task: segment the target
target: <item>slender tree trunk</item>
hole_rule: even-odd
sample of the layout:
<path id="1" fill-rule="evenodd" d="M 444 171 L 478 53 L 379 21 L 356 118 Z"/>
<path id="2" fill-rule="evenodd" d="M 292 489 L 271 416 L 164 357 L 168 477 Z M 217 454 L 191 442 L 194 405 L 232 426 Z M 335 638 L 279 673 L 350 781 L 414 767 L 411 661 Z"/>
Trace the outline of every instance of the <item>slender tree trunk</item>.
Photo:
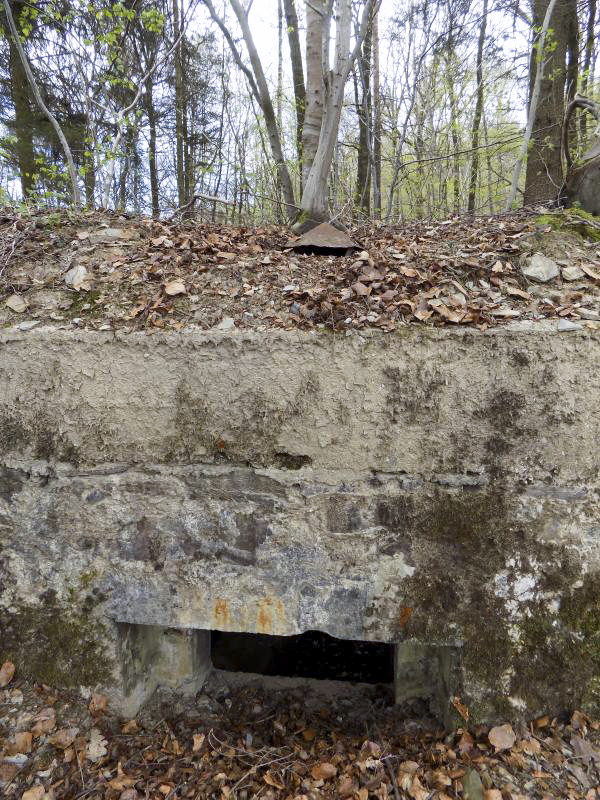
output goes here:
<path id="1" fill-rule="evenodd" d="M 19 36 L 8 0 L 4 0 L 4 7 L 13 41 L 17 49 L 20 60 L 36 102 L 41 110 L 45 114 L 57 135 L 62 147 L 71 182 L 73 205 L 78 209 L 81 205 L 81 201 L 76 170 L 69 145 L 57 120 L 44 102 L 23 48 L 20 42 Z"/>
<path id="2" fill-rule="evenodd" d="M 294 0 L 284 0 L 284 7 L 287 27 L 294 91 L 296 118 L 296 142 L 298 161 L 301 167 L 303 158 L 302 151 L 303 131 L 305 114 L 306 92 L 300 43 L 298 20 L 295 7 Z M 300 195 L 302 192 L 302 167 L 299 171 L 300 175 Z"/>
<path id="3" fill-rule="evenodd" d="M 581 88 L 581 93 L 585 96 L 591 83 L 591 73 L 592 61 L 594 50 L 596 17 L 597 13 L 597 0 L 588 0 L 588 16 L 586 32 L 585 50 Z M 587 130 L 587 114 L 580 114 L 580 133 L 581 141 L 585 142 Z"/>
<path id="4" fill-rule="evenodd" d="M 374 15 L 373 24 L 373 206 L 373 212 L 375 219 L 381 219 L 382 193 L 382 128 L 380 82 L 379 28 L 378 23 L 378 12 Z"/>
<path id="5" fill-rule="evenodd" d="M 184 117 L 182 71 L 181 42 L 176 47 L 174 55 L 175 77 L 175 113 L 176 135 L 176 162 L 178 201 L 179 208 L 186 203 L 184 165 Z M 175 42 L 180 37 L 180 16 L 178 0 L 173 0 L 172 6 L 173 20 L 173 34 Z"/>
<path id="6" fill-rule="evenodd" d="M 372 25 L 369 26 L 355 69 L 355 100 L 359 123 L 359 147 L 357 157 L 357 173 L 354 203 L 355 208 L 360 210 L 365 217 L 370 217 L 371 146 L 372 122 L 371 71 Z"/>
<path id="7" fill-rule="evenodd" d="M 14 128 L 16 139 L 16 153 L 23 198 L 25 198 L 34 191 L 35 156 L 32 131 L 32 115 L 30 105 L 30 92 L 26 73 L 13 37 L 9 37 L 9 65 L 11 85 L 11 97 L 15 112 L 15 119 Z M 15 24 L 21 32 L 20 19 L 21 13 L 24 3 L 20 2 L 12 2 L 11 4 L 14 16 L 16 20 Z"/>
<path id="8" fill-rule="evenodd" d="M 488 0 L 483 0 L 483 8 L 478 42 L 476 76 L 477 81 L 476 102 L 471 134 L 471 146 L 473 151 L 471 161 L 468 201 L 467 210 L 472 213 L 475 209 L 479 166 L 479 132 L 483 108 L 484 95 L 483 72 L 483 54 L 487 21 L 488 5 Z"/>
<path id="9" fill-rule="evenodd" d="M 350 54 L 350 43 L 352 8 L 351 0 L 338 0 L 337 4 L 335 57 L 333 69 L 327 73 L 327 87 L 326 101 L 317 148 L 310 171 L 305 183 L 301 204 L 302 215 L 294 229 L 298 230 L 306 226 L 325 220 L 328 216 L 327 189 L 329 174 L 338 133 L 346 82 L 350 71 L 359 53 L 367 31 L 372 8 L 372 0 L 366 0 L 356 41 L 352 52 Z M 323 30 L 329 31 L 330 17 L 322 19 Z M 307 119 L 309 102 L 309 84 L 307 80 Z M 323 42 L 328 42 L 328 34 L 322 37 Z"/>
<path id="10" fill-rule="evenodd" d="M 252 92 L 263 112 L 271 149 L 281 180 L 284 198 L 286 205 L 286 216 L 289 220 L 293 219 L 297 211 L 291 178 L 288 170 L 278 129 L 276 117 L 266 80 L 250 28 L 247 14 L 240 0 L 229 0 L 239 22 L 250 60 L 252 71 L 247 68 L 224 21 L 216 13 L 212 0 L 203 0 L 213 19 L 218 25 L 227 40 L 237 65 L 247 77 Z"/>
<path id="11" fill-rule="evenodd" d="M 157 168 L 157 155 L 156 151 L 157 141 L 156 118 L 153 95 L 153 85 L 151 80 L 149 80 L 146 87 L 145 100 L 146 114 L 148 118 L 149 131 L 148 162 L 150 181 L 152 216 L 157 219 L 160 214 L 158 181 Z"/>

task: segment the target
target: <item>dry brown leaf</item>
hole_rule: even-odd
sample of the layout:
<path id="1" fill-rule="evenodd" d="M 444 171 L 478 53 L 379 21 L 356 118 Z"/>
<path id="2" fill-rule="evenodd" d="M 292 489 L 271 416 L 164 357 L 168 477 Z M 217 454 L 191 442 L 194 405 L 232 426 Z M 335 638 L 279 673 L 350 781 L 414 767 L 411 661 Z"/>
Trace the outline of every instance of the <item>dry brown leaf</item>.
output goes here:
<path id="1" fill-rule="evenodd" d="M 120 791 L 131 787 L 135 784 L 137 779 L 123 774 L 116 777 L 108 782 L 108 785 L 113 789 Z"/>
<path id="2" fill-rule="evenodd" d="M 122 725 L 121 730 L 122 734 L 133 734 L 139 731 L 139 727 L 136 720 L 134 719 L 129 721 Z"/>
<path id="3" fill-rule="evenodd" d="M 193 752 L 197 752 L 201 749 L 203 744 L 205 740 L 205 734 L 202 733 L 198 734 L 193 734 L 193 744 L 192 748 Z"/>
<path id="4" fill-rule="evenodd" d="M 186 294 L 186 290 L 185 285 L 181 280 L 176 279 L 169 282 L 165 284 L 165 293 L 170 296 L 174 296 L 182 294 Z"/>
<path id="5" fill-rule="evenodd" d="M 0 688 L 4 688 L 10 683 L 14 676 L 15 672 L 15 666 L 12 662 L 7 660 L 2 665 L 0 668 Z"/>
<path id="6" fill-rule="evenodd" d="M 503 800 L 502 793 L 499 789 L 495 789 L 484 790 L 484 800 Z"/>
<path id="7" fill-rule="evenodd" d="M 338 796 L 342 798 L 348 797 L 355 793 L 356 788 L 355 784 L 350 777 L 343 777 L 340 782 L 338 786 Z"/>
<path id="8" fill-rule="evenodd" d="M 50 743 L 61 749 L 65 750 L 72 745 L 78 733 L 78 728 L 64 728 L 56 731 L 50 739 Z"/>
<path id="9" fill-rule="evenodd" d="M 509 723 L 501 726 L 497 726 L 491 729 L 488 735 L 489 742 L 494 746 L 496 752 L 500 752 L 511 748 L 514 744 L 516 740 L 516 736 L 511 725 Z"/>
<path id="10" fill-rule="evenodd" d="M 460 697 L 454 696 L 452 699 L 452 704 L 461 717 L 467 722 L 469 718 L 469 710 L 467 706 L 461 702 Z"/>
<path id="11" fill-rule="evenodd" d="M 285 786 L 278 777 L 271 772 L 269 769 L 263 776 L 263 780 L 269 785 L 282 790 L 286 787 Z"/>
<path id="12" fill-rule="evenodd" d="M 24 754 L 30 753 L 32 748 L 32 733 L 29 731 L 24 731 L 22 732 L 17 732 L 15 735 L 15 743 L 18 749 L 18 752 Z"/>
<path id="13" fill-rule="evenodd" d="M 23 792 L 20 800 L 42 800 L 46 794 L 45 790 L 43 786 L 37 785 Z"/>
<path id="14" fill-rule="evenodd" d="M 34 738 L 40 737 L 42 735 L 50 732 L 54 729 L 56 722 L 56 714 L 53 708 L 47 708 L 41 710 L 34 718 L 34 725 L 31 730 L 31 732 Z"/>
<path id="15" fill-rule="evenodd" d="M 332 764 L 328 762 L 323 762 L 312 767 L 311 774 L 315 780 L 327 780 L 333 778 L 337 773 L 337 768 Z"/>
<path id="16" fill-rule="evenodd" d="M 128 788 L 123 791 L 120 796 L 118 800 L 139 800 L 140 796 L 138 792 L 133 788 Z"/>
<path id="17" fill-rule="evenodd" d="M 88 707 L 89 711 L 94 716 L 98 716 L 102 714 L 106 711 L 108 701 L 106 696 L 101 694 L 93 693 L 90 700 Z"/>

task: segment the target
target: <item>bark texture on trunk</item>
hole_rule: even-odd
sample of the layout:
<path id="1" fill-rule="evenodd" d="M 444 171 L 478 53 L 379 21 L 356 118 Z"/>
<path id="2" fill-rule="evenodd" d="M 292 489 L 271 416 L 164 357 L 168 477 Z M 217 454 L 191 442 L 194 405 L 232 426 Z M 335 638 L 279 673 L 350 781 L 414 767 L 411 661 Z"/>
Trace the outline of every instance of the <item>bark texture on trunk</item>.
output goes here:
<path id="1" fill-rule="evenodd" d="M 530 65 L 530 93 L 533 98 L 535 80 L 539 58 L 543 58 L 544 66 L 533 123 L 533 130 L 527 160 L 524 199 L 525 205 L 556 200 L 563 181 L 561 159 L 561 128 L 565 110 L 565 98 L 570 90 L 567 79 L 577 73 L 573 61 L 577 57 L 573 52 L 573 43 L 577 38 L 577 11 L 576 0 L 557 0 L 551 16 L 552 47 L 545 46 L 543 54 L 539 54 L 537 44 L 532 49 Z M 541 29 L 549 4 L 549 0 L 533 0 L 533 24 L 537 29 Z"/>
<path id="2" fill-rule="evenodd" d="M 472 153 L 470 171 L 468 201 L 467 208 L 469 212 L 474 212 L 475 208 L 479 166 L 479 136 L 483 107 L 484 95 L 483 72 L 483 53 L 485 41 L 488 7 L 488 0 L 483 0 L 483 6 L 480 30 L 478 42 L 476 76 L 477 81 L 476 102 L 471 135 L 471 141 Z"/>
<path id="3" fill-rule="evenodd" d="M 359 53 L 366 35 L 371 16 L 372 0 L 366 0 L 354 49 L 350 53 L 350 44 L 352 13 L 352 0 L 338 0 L 336 7 L 336 29 L 335 52 L 333 69 L 323 71 L 322 76 L 326 91 L 318 144 L 304 187 L 301 203 L 301 216 L 294 228 L 295 230 L 321 222 L 328 218 L 328 179 L 338 132 L 343 103 L 345 86 L 350 71 Z M 323 54 L 327 51 L 332 9 L 330 4 L 327 15 L 316 15 L 320 18 L 322 52 L 321 63 L 326 65 L 327 61 Z M 309 87 L 310 83 L 307 79 L 307 113 L 305 121 L 305 132 L 308 118 L 308 109 L 311 102 Z M 313 4 L 313 0 L 307 3 L 307 14 Z"/>
<path id="4" fill-rule="evenodd" d="M 370 25 L 365 38 L 361 52 L 357 60 L 357 70 L 358 74 L 355 79 L 355 99 L 359 124 L 359 147 L 357 157 L 357 176 L 354 203 L 356 209 L 361 211 L 364 216 L 370 216 L 371 164 L 372 149 L 371 145 L 372 127 L 371 63 L 372 41 L 372 25 Z"/>
<path id="5" fill-rule="evenodd" d="M 306 91 L 299 34 L 299 25 L 294 0 L 284 0 L 284 6 L 292 71 L 296 117 L 296 142 L 298 161 L 302 166 L 303 154 L 303 147 L 302 143 L 305 114 Z M 302 192 L 302 170 L 300 170 L 301 179 L 300 190 Z"/>
<path id="6" fill-rule="evenodd" d="M 306 103 L 303 130 L 303 185 L 306 185 L 318 147 L 323 118 L 325 101 L 325 81 L 327 66 L 323 59 L 325 25 L 324 16 L 327 12 L 327 0 L 311 0 L 306 2 Z"/>
<path id="7" fill-rule="evenodd" d="M 175 111 L 176 133 L 176 161 L 178 200 L 179 208 L 186 204 L 184 154 L 184 120 L 182 63 L 181 54 L 181 41 L 177 46 L 174 53 L 175 73 Z M 180 14 L 178 0 L 173 0 L 172 8 L 173 18 L 173 36 L 175 42 L 180 37 Z"/>

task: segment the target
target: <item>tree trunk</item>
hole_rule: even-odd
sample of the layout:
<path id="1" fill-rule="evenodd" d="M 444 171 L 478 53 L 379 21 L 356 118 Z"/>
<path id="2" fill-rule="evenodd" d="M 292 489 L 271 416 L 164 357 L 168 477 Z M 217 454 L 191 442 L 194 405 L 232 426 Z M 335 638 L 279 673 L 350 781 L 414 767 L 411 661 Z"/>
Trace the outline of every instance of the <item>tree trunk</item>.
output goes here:
<path id="1" fill-rule="evenodd" d="M 27 198 L 34 190 L 35 156 L 32 129 L 32 116 L 30 104 L 30 94 L 27 76 L 13 37 L 9 37 L 9 64 L 11 87 L 11 97 L 15 112 L 15 119 L 14 128 L 16 139 L 16 154 L 23 198 Z M 20 16 L 25 2 L 12 2 L 11 5 L 17 29 L 21 34 Z"/>
<path id="2" fill-rule="evenodd" d="M 218 15 L 211 0 L 203 0 L 213 19 L 218 25 L 227 40 L 237 65 L 247 77 L 252 92 L 263 112 L 271 150 L 280 176 L 284 198 L 286 205 L 286 217 L 290 220 L 295 217 L 297 210 L 292 183 L 285 159 L 277 124 L 276 117 L 268 86 L 249 25 L 247 14 L 240 0 L 230 0 L 231 5 L 238 19 L 251 63 L 252 72 L 245 66 L 229 30 L 224 21 Z"/>
<path id="3" fill-rule="evenodd" d="M 174 56 L 175 76 L 175 114 L 176 136 L 176 161 L 178 204 L 180 208 L 186 204 L 184 162 L 184 120 L 182 70 L 181 55 L 181 42 L 176 47 Z M 180 37 L 180 18 L 178 0 L 173 0 L 172 8 L 173 18 L 173 35 L 175 42 Z"/>
<path id="4" fill-rule="evenodd" d="M 476 76 L 477 81 L 476 104 L 472 127 L 471 143 L 472 151 L 467 210 L 472 213 L 475 209 L 479 164 L 479 132 L 483 108 L 484 95 L 483 72 L 483 58 L 488 8 L 488 0 L 483 0 L 483 8 L 478 42 Z"/>
<path id="5" fill-rule="evenodd" d="M 156 115 L 153 98 L 153 88 L 152 81 L 148 80 L 145 96 L 145 104 L 149 127 L 148 163 L 149 169 L 151 196 L 152 216 L 157 219 L 160 214 L 156 150 L 157 141 L 156 120 Z"/>
<path id="6" fill-rule="evenodd" d="M 373 212 L 375 219 L 381 219 L 382 195 L 382 129 L 381 108 L 380 75 L 379 37 L 378 16 L 378 11 L 374 14 L 373 25 L 373 206 Z"/>
<path id="7" fill-rule="evenodd" d="M 356 107 L 359 123 L 359 147 L 357 157 L 357 174 L 354 204 L 355 208 L 360 210 L 367 219 L 370 215 L 371 146 L 372 120 L 371 73 L 372 25 L 369 25 L 357 63 L 355 71 L 355 97 Z M 359 85 L 361 90 L 359 95 Z"/>
<path id="8" fill-rule="evenodd" d="M 591 71 L 594 48 L 595 36 L 595 27 L 597 11 L 597 0 L 588 0 L 588 18 L 586 32 L 585 50 L 581 88 L 581 93 L 585 96 L 591 83 Z M 587 114 L 580 114 L 580 133 L 581 141 L 585 142 L 587 130 Z"/>
<path id="9" fill-rule="evenodd" d="M 305 112 L 306 94 L 298 22 L 294 0 L 284 0 L 284 7 L 287 27 L 294 91 L 296 118 L 296 143 L 299 166 L 302 167 L 302 144 Z M 302 191 L 302 168 L 300 172 L 300 194 Z"/>
<path id="10" fill-rule="evenodd" d="M 535 105 L 532 125 L 531 145 L 528 150 L 524 197 L 525 205 L 556 200 L 562 183 L 561 146 L 561 130 L 565 107 L 565 94 L 567 78 L 567 56 L 573 36 L 571 27 L 577 23 L 576 0 L 558 0 L 551 12 L 553 36 L 551 48 L 545 48 L 541 45 L 542 37 L 536 38 L 530 61 L 530 106 Z M 533 0 L 533 23 L 536 28 L 542 28 L 547 13 L 554 0 Z M 541 74 L 535 104 L 536 77 Z"/>
<path id="11" fill-rule="evenodd" d="M 50 122 L 61 144 L 71 183 L 73 205 L 80 209 L 81 203 L 77 174 L 71 151 L 65 135 L 56 118 L 45 104 L 21 43 L 8 0 L 4 0 L 4 7 L 12 38 L 16 47 L 20 60 L 34 98 L 38 106 Z"/>
<path id="12" fill-rule="evenodd" d="M 328 179 L 338 132 L 343 103 L 345 86 L 351 68 L 358 55 L 366 34 L 372 7 L 372 0 L 367 0 L 364 7 L 359 31 L 353 51 L 350 54 L 350 43 L 352 8 L 351 0 L 337 0 L 335 60 L 333 70 L 327 73 L 326 91 L 326 99 L 317 149 L 305 184 L 301 202 L 301 216 L 294 230 L 324 221 L 328 216 L 328 198 L 327 191 Z M 326 18 L 321 18 L 322 32 L 329 31 L 330 15 Z M 310 103 L 309 83 L 307 80 L 307 116 L 305 120 L 305 132 L 307 126 L 308 110 Z M 321 41 L 325 44 L 328 40 L 328 35 L 322 35 Z"/>
<path id="13" fill-rule="evenodd" d="M 325 88 L 324 77 L 327 71 L 323 58 L 324 44 L 324 16 L 327 12 L 327 0 L 306 0 L 306 101 L 302 143 L 303 159 L 302 165 L 303 185 L 306 184 L 318 147 L 323 120 L 325 97 Z"/>

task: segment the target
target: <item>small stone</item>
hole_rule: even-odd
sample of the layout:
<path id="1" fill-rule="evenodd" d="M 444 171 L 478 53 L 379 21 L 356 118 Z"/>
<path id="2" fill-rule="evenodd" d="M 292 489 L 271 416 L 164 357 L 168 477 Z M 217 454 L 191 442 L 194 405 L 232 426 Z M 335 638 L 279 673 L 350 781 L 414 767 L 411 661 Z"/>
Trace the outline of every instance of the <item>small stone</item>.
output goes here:
<path id="1" fill-rule="evenodd" d="M 526 259 L 526 264 L 522 269 L 523 274 L 530 279 L 543 283 L 545 283 L 560 275 L 560 271 L 558 266 L 555 261 L 539 253 L 537 253 Z"/>
<path id="2" fill-rule="evenodd" d="M 5 304 L 8 308 L 17 313 L 23 313 L 28 307 L 28 303 L 22 296 L 17 294 L 12 294 L 5 302 Z"/>
<path id="3" fill-rule="evenodd" d="M 216 326 L 216 329 L 222 331 L 229 331 L 235 327 L 235 322 L 233 318 L 229 317 L 224 317 L 222 321 Z"/>
<path id="4" fill-rule="evenodd" d="M 17 327 L 20 331 L 28 331 L 40 324 L 40 320 L 31 320 L 25 321 L 20 323 Z"/>
<path id="5" fill-rule="evenodd" d="M 86 268 L 82 265 L 78 265 L 71 268 L 65 275 L 65 284 L 77 291 L 83 290 L 84 291 L 89 291 L 91 287 L 91 277 Z"/>
<path id="6" fill-rule="evenodd" d="M 463 797 L 467 800 L 484 800 L 484 788 L 480 777 L 477 771 L 473 769 L 469 769 L 462 779 L 463 787 Z"/>
<path id="7" fill-rule="evenodd" d="M 557 330 L 560 332 L 564 332 L 581 330 L 584 329 L 582 325 L 563 318 L 558 321 Z"/>
<path id="8" fill-rule="evenodd" d="M 596 310 L 584 308 L 577 308 L 577 314 L 582 318 L 588 320 L 600 320 L 600 312 Z"/>
<path id="9" fill-rule="evenodd" d="M 577 266 L 570 266 L 562 268 L 562 276 L 564 280 L 569 281 L 573 281 L 581 279 L 585 277 L 585 273 Z"/>

